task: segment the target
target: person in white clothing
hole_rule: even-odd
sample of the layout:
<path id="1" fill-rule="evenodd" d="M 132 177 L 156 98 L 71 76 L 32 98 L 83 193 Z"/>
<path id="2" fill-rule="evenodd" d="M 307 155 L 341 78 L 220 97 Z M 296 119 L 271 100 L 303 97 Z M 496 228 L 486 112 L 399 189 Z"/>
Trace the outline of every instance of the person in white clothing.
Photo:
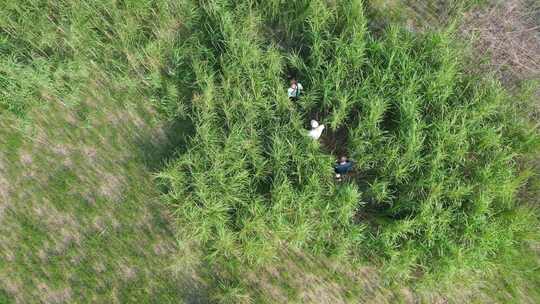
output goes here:
<path id="1" fill-rule="evenodd" d="M 298 100 L 303 90 L 303 86 L 294 78 L 292 78 L 290 82 L 291 84 L 288 90 L 288 97 L 292 100 L 294 101 Z"/>
<path id="2" fill-rule="evenodd" d="M 314 139 L 317 140 L 320 138 L 325 127 L 325 125 L 323 124 L 319 125 L 319 123 L 315 120 L 311 120 L 311 126 L 312 128 L 308 133 L 309 136 Z"/>

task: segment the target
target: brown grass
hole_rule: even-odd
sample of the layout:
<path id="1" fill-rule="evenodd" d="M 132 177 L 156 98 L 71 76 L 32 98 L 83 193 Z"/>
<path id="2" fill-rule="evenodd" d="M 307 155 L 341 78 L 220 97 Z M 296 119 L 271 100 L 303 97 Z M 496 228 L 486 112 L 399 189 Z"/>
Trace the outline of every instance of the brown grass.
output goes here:
<path id="1" fill-rule="evenodd" d="M 48 304 L 65 303 L 69 303 L 71 299 L 72 295 L 72 291 L 69 287 L 58 289 L 53 289 L 49 287 L 46 283 L 40 283 L 37 287 L 39 292 L 40 298 L 40 302 Z"/>
<path id="2" fill-rule="evenodd" d="M 270 303 L 351 303 L 351 301 L 358 303 L 416 303 L 418 299 L 411 290 L 407 289 L 408 293 L 396 292 L 384 285 L 376 269 L 373 268 L 339 264 L 325 257 L 316 257 L 303 252 L 292 250 L 285 250 L 278 261 L 272 266 L 250 272 L 246 276 L 247 283 L 256 292 L 262 294 L 264 299 Z M 291 289 L 296 292 L 293 298 L 287 291 Z M 287 283 L 287 289 L 282 283 Z"/>
<path id="3" fill-rule="evenodd" d="M 135 279 L 137 276 L 137 272 L 135 268 L 125 264 L 121 264 L 119 268 L 120 268 L 121 276 L 123 280 L 127 281 Z"/>
<path id="4" fill-rule="evenodd" d="M 466 38 L 473 38 L 475 51 L 483 58 L 488 58 L 487 62 L 479 66 L 482 71 L 495 72 L 505 84 L 512 85 L 521 80 L 535 78 L 540 76 L 540 21 L 535 17 L 537 13 L 531 4 L 523 0 L 510 0 L 499 2 L 484 9 L 469 12 L 465 16 L 461 31 Z"/>
<path id="5" fill-rule="evenodd" d="M 2 219 L 6 209 L 7 209 L 10 203 L 9 202 L 9 184 L 8 180 L 6 176 L 6 169 L 3 158 L 0 157 L 0 224 L 2 221 Z"/>
<path id="6" fill-rule="evenodd" d="M 101 180 L 98 190 L 99 194 L 103 196 L 112 202 L 120 202 L 122 198 L 122 194 L 125 188 L 125 179 L 122 175 L 110 173 L 111 172 L 101 171 L 100 174 Z"/>
<path id="7" fill-rule="evenodd" d="M 31 153 L 30 153 L 27 151 L 22 151 L 20 155 L 20 159 L 22 164 L 28 166 L 26 165 L 30 165 L 32 162 L 32 158 L 33 160 Z"/>

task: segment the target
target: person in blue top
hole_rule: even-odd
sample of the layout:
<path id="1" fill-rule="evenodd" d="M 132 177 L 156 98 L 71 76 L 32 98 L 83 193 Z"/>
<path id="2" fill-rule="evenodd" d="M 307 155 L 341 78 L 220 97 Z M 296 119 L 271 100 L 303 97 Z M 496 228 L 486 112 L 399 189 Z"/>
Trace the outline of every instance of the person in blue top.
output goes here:
<path id="1" fill-rule="evenodd" d="M 293 76 L 290 80 L 290 86 L 287 92 L 288 94 L 289 99 L 296 101 L 298 100 L 303 90 L 303 87 Z"/>
<path id="2" fill-rule="evenodd" d="M 337 181 L 341 181 L 344 175 L 348 174 L 353 169 L 354 163 L 355 162 L 348 160 L 347 156 L 342 156 L 336 163 L 334 167 L 335 174 L 336 178 Z"/>

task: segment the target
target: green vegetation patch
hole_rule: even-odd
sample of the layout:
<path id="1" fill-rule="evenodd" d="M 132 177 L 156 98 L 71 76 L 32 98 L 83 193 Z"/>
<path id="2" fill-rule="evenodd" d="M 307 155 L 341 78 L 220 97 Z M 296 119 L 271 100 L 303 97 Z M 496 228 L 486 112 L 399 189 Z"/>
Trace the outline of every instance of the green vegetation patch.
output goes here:
<path id="1" fill-rule="evenodd" d="M 427 32 L 430 24 L 447 24 L 445 16 L 459 12 L 462 2 L 420 1 L 225 1 L 160 0 L 115 1 L 20 0 L 3 3 L 0 18 L 0 303 L 122 302 L 161 303 L 250 302 L 376 302 L 382 299 L 435 302 L 433 295 L 447 279 L 462 292 L 483 291 L 471 297 L 506 300 L 538 298 L 538 257 L 527 241 L 538 239 L 537 211 L 517 201 L 523 184 L 530 183 L 531 170 L 519 162 L 523 156 L 538 149 L 538 134 L 519 116 L 530 96 L 509 93 L 492 80 L 465 74 L 463 48 L 449 31 Z M 345 154 L 356 160 L 355 171 L 341 183 L 334 181 L 332 166 L 337 156 Z M 297 102 L 287 99 L 287 75 L 295 75 L 306 89 Z M 307 137 L 309 120 L 316 119 L 327 126 L 319 142 Z M 404 279 L 428 278 L 438 286 L 421 291 L 407 289 L 418 286 Z M 489 282 L 471 279 L 472 273 L 490 272 Z M 385 15 L 387 3 L 395 8 Z M 161 190 L 166 206 L 158 201 Z"/>
<path id="2" fill-rule="evenodd" d="M 427 275 L 448 276 L 485 265 L 492 257 L 512 247 L 533 218 L 514 216 L 517 192 L 527 179 L 527 174 L 520 175 L 516 162 L 519 156 L 536 148 L 539 135 L 515 114 L 517 105 L 498 83 L 462 74 L 464 59 L 450 32 L 419 34 L 400 28 L 389 28 L 379 37 L 368 33 L 361 3 L 357 1 L 343 1 L 338 5 L 325 1 L 297 1 L 278 5 L 277 0 L 263 3 L 210 1 L 198 3 L 186 2 L 186 38 L 177 51 L 184 55 L 176 62 L 191 79 L 182 79 L 193 93 L 184 105 L 195 129 L 188 149 L 157 176 L 168 189 L 163 199 L 175 210 L 182 238 L 194 240 L 202 245 L 207 260 L 220 265 L 234 265 L 238 262 L 259 264 L 274 260 L 282 245 L 346 259 L 366 258 L 405 278 Z M 356 160 L 356 174 L 344 183 L 335 183 L 331 167 L 338 154 L 347 154 Z M 307 90 L 298 103 L 288 100 L 285 90 L 287 74 L 295 74 Z M 320 144 L 306 136 L 308 121 L 316 117 L 329 127 Z"/>

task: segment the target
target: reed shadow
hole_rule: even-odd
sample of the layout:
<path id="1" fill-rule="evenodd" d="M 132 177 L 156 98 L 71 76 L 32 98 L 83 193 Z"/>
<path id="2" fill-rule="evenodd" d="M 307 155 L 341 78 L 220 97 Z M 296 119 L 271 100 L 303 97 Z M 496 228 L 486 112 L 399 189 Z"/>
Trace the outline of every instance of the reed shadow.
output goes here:
<path id="1" fill-rule="evenodd" d="M 150 132 L 138 138 L 137 144 L 140 148 L 139 151 L 139 155 L 147 169 L 153 172 L 157 172 L 164 168 L 171 160 L 186 152 L 189 147 L 190 138 L 195 134 L 195 128 L 193 122 L 189 119 L 177 119 L 165 124 L 162 128 L 160 134 L 156 134 L 156 132 Z"/>

